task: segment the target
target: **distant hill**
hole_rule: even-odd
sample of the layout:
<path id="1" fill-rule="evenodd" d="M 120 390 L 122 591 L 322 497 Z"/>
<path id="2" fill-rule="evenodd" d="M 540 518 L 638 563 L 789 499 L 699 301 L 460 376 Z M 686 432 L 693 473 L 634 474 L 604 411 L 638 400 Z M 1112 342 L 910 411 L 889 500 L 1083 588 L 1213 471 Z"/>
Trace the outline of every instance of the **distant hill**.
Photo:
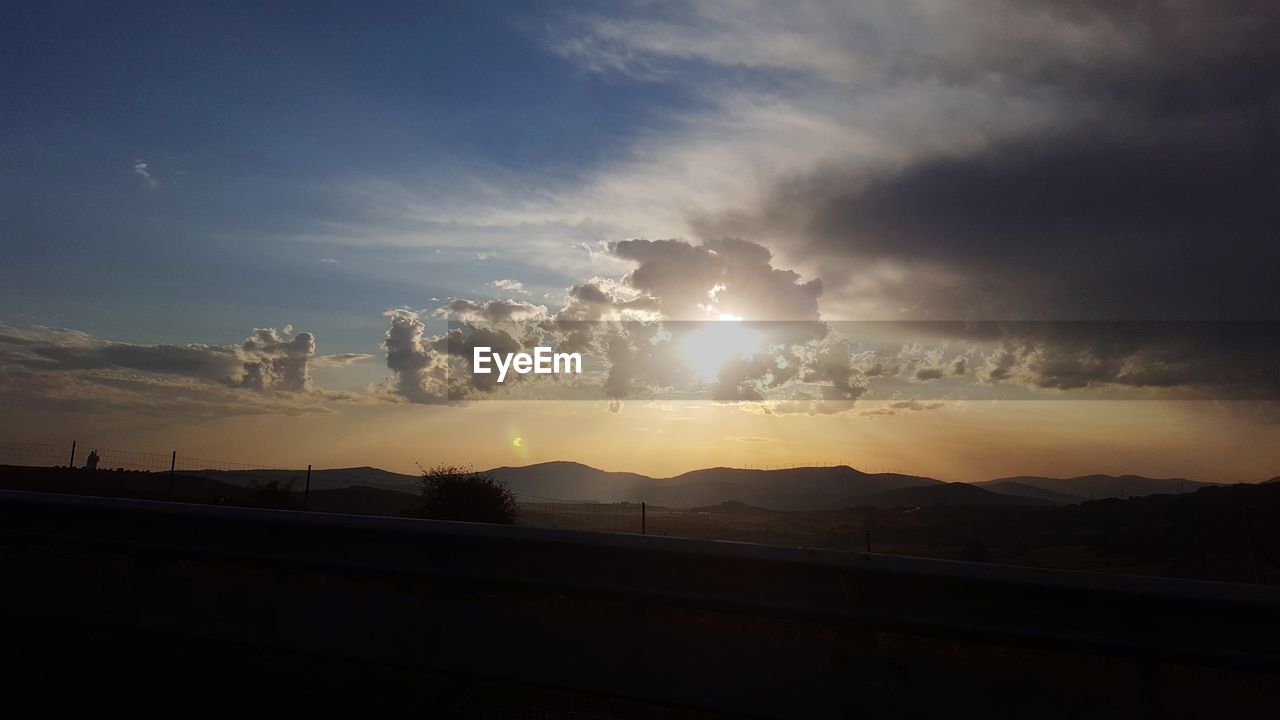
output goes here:
<path id="1" fill-rule="evenodd" d="M 374 487 L 351 486 L 347 487 L 318 490 L 313 489 L 308 499 L 308 509 L 315 511 L 355 514 L 402 516 L 409 514 L 420 505 L 420 496 L 413 493 Z"/>
<path id="2" fill-rule="evenodd" d="M 344 488 L 352 486 L 367 486 L 412 493 L 418 493 L 419 480 L 417 476 L 398 473 L 367 466 L 349 468 L 315 469 L 311 475 L 312 490 L 323 489 Z M 250 481 L 263 482 L 277 480 L 283 483 L 293 481 L 295 490 L 302 490 L 306 476 L 306 470 L 274 470 L 270 469 L 232 470 L 204 469 L 200 470 L 179 471 L 178 475 L 199 476 L 239 485 L 248 485 Z"/>
<path id="3" fill-rule="evenodd" d="M 733 500 L 760 507 L 782 510 L 814 510 L 835 509 L 861 505 L 858 499 L 869 494 L 902 488 L 929 485 L 942 485 L 941 481 L 932 478 L 891 473 L 865 473 L 847 466 L 763 470 L 740 469 L 719 467 L 692 471 L 672 478 L 654 481 L 652 488 L 655 504 L 677 507 L 697 507 Z"/>
<path id="4" fill-rule="evenodd" d="M 985 483 L 980 483 L 983 489 L 1010 496 L 1038 499 L 1061 505 L 1078 503 L 1087 500 L 1087 498 L 1046 489 L 1014 480 L 1002 480 Z"/>
<path id="5" fill-rule="evenodd" d="M 907 487 L 867 494 L 856 499 L 855 505 L 882 508 L 902 507 L 927 507 L 937 505 L 964 506 L 1051 506 L 1062 504 L 1052 500 L 1001 493 L 981 488 L 969 483 L 955 482 L 924 486 Z"/>
<path id="6" fill-rule="evenodd" d="M 507 483 L 510 488 L 519 495 L 568 500 L 596 500 L 605 502 L 642 501 L 647 484 L 653 482 L 653 478 L 635 473 L 605 471 L 576 462 L 556 461 L 518 467 L 500 467 L 487 471 L 494 477 Z"/>
<path id="7" fill-rule="evenodd" d="M 606 471 L 576 462 L 558 461 L 517 467 L 503 466 L 488 471 L 524 499 L 612 502 L 641 502 L 673 508 L 695 508 L 734 502 L 775 510 L 829 510 L 868 506 L 879 507 L 949 505 L 1070 505 L 1088 500 L 1189 492 L 1214 484 L 1175 478 L 1150 478 L 1134 475 L 1093 475 L 1068 478 L 1025 476 L 1002 478 L 979 483 L 945 483 L 934 478 L 893 473 L 866 473 L 848 466 L 762 470 L 720 467 L 700 469 L 664 479 L 635 473 Z M 368 486 L 401 493 L 417 494 L 419 477 L 367 467 L 313 470 L 312 491 Z M 183 473 L 242 486 L 276 479 L 285 483 L 293 480 L 295 490 L 303 489 L 305 470 L 200 470 Z M 399 506 L 404 499 L 388 496 L 351 499 L 360 505 Z"/>
<path id="8" fill-rule="evenodd" d="M 1280 476 L 1277 476 L 1263 482 L 1265 483 L 1263 484 L 1280 483 Z"/>
<path id="9" fill-rule="evenodd" d="M 669 478 L 654 478 L 633 473 L 609 472 L 572 462 L 551 462 L 527 466 L 494 468 L 491 473 L 521 495 L 573 500 L 593 500 L 605 502 L 647 502 L 654 505 L 685 508 L 716 505 L 730 500 L 777 510 L 822 510 L 856 506 L 858 498 L 867 494 L 906 487 L 942 484 L 937 480 L 925 477 L 887 473 L 869 474 L 846 466 L 759 470 L 718 467 L 693 471 Z"/>
<path id="10" fill-rule="evenodd" d="M 1136 497 L 1157 494 L 1176 494 L 1193 491 L 1216 484 L 1193 481 L 1181 478 L 1151 478 L 1134 475 L 1111 476 L 1099 474 L 1067 478 L 1055 478 L 1036 476 L 1021 476 L 1000 478 L 975 484 L 981 487 L 1011 482 L 1086 499 Z"/>

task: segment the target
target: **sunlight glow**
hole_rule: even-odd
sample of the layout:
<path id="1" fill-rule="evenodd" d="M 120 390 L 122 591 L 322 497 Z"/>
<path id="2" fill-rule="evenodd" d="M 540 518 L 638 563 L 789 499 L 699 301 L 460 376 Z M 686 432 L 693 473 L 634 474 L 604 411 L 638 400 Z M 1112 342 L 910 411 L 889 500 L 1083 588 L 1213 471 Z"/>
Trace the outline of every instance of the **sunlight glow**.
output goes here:
<path id="1" fill-rule="evenodd" d="M 742 324 L 741 319 L 730 315 L 724 315 L 720 321 L 712 321 L 693 331 L 680 343 L 681 354 L 687 365 L 704 381 L 715 380 L 725 364 L 737 357 L 755 354 L 763 349 L 763 339 L 761 333 Z"/>

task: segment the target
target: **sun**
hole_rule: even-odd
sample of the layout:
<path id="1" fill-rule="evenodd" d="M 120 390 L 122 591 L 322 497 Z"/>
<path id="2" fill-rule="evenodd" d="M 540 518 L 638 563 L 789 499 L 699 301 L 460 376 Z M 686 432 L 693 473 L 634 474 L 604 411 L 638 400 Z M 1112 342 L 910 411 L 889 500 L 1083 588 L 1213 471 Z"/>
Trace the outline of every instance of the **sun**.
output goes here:
<path id="1" fill-rule="evenodd" d="M 706 322 L 699 328 L 689 333 L 680 344 L 681 355 L 685 362 L 701 380 L 708 381 L 718 378 L 718 374 L 725 364 L 737 357 L 755 354 L 763 349 L 763 338 L 760 332 L 744 325 L 739 318 L 724 315 L 722 320 Z"/>

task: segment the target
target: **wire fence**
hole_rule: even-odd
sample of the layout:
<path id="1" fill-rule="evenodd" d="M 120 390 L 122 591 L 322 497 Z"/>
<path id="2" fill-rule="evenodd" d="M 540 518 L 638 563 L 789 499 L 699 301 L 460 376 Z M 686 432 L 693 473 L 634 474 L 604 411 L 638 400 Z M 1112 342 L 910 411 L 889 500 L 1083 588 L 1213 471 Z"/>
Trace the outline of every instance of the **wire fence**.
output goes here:
<path id="1" fill-rule="evenodd" d="M 177 452 L 153 453 L 88 446 L 75 442 L 62 445 L 0 441 L 0 463 L 8 488 L 293 509 L 399 516 L 413 515 L 420 501 L 420 477 L 372 468 L 284 468 L 183 455 Z M 643 503 L 614 503 L 517 495 L 520 510 L 517 525 L 601 532 L 641 533 L 645 531 Z"/>
<path id="2" fill-rule="evenodd" d="M 550 498 L 522 494 L 518 496 L 521 511 L 516 524 L 538 527 L 605 532 L 642 533 L 646 531 L 646 507 L 644 503 L 619 502 L 612 503 Z"/>
<path id="3" fill-rule="evenodd" d="M 1045 508 L 1018 511 L 1048 523 L 1021 533 L 1016 540 L 1001 536 L 1001 523 L 981 520 L 1000 509 L 972 509 L 959 521 L 938 520 L 939 514 L 961 512 L 956 508 L 940 508 L 931 526 L 918 520 L 924 513 L 871 508 L 828 512 L 784 512 L 745 507 L 671 508 L 636 502 L 607 502 L 518 494 L 518 525 L 569 530 L 752 541 L 778 545 L 823 547 L 1081 569 L 1261 583 L 1280 583 L 1280 492 L 1254 500 L 1260 504 L 1245 508 L 1223 490 L 1214 490 L 1195 507 L 1160 516 L 1121 515 L 1126 501 L 1101 501 L 1069 506 L 1059 512 L 1081 517 L 1069 528 L 1054 528 Z M 388 516 L 418 516 L 421 506 L 421 477 L 373 468 L 284 468 L 186 456 L 177 452 L 151 453 L 70 443 L 63 445 L 0 441 L 0 488 L 214 504 Z"/>

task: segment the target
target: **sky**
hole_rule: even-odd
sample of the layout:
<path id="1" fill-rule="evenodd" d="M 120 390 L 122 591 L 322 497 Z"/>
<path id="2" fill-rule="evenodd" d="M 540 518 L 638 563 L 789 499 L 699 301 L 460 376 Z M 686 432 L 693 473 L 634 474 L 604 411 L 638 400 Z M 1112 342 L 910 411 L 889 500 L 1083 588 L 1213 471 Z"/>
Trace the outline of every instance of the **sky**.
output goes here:
<path id="1" fill-rule="evenodd" d="M 400 470 L 443 460 L 482 467 L 564 459 L 663 476 L 702 466 L 840 463 L 969 481 L 1016 474 L 1133 473 L 1250 482 L 1280 475 L 1276 278 L 1280 265 L 1280 10 L 1264 0 L 1106 3 L 886 0 L 882 2 L 386 3 L 7 3 L 0 49 L 0 438 L 188 454 L 258 464 L 374 465 Z M 475 384 L 447 342 L 450 320 L 483 327 L 513 319 L 526 323 L 505 338 L 527 346 L 529 328 L 592 323 L 582 345 L 597 358 L 583 400 L 510 398 Z M 760 346 L 725 355 L 721 335 L 691 352 L 677 324 L 670 354 L 610 351 L 608 322 L 634 320 L 766 322 Z"/>

